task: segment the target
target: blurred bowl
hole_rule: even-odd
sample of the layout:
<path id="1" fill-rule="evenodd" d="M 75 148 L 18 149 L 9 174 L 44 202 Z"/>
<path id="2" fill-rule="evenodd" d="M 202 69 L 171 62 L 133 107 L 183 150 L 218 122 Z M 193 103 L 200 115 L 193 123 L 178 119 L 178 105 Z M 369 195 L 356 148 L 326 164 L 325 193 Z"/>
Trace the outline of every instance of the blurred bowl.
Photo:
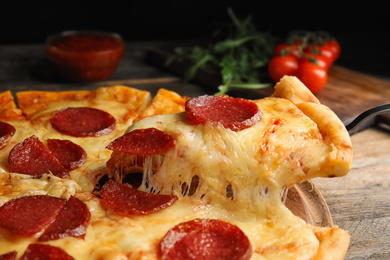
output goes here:
<path id="1" fill-rule="evenodd" d="M 45 43 L 45 47 L 48 58 L 55 66 L 58 70 L 59 74 L 71 81 L 78 82 L 90 82 L 104 80 L 110 77 L 116 70 L 120 62 L 124 55 L 125 47 L 121 36 L 115 33 L 95 31 L 66 31 L 61 33 L 52 35 L 47 38 Z"/>

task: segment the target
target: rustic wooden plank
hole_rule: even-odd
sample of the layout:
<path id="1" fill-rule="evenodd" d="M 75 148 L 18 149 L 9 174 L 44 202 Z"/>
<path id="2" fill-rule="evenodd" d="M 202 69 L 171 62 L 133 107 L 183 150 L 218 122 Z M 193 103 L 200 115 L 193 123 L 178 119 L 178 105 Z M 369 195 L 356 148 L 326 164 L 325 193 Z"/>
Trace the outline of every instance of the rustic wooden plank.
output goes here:
<path id="1" fill-rule="evenodd" d="M 335 65 L 329 69 L 329 78 L 326 86 L 322 91 L 317 94 L 318 99 L 324 104 L 328 106 L 337 113 L 338 116 L 344 121 L 356 116 L 362 112 L 373 107 L 385 104 L 390 103 L 390 81 L 348 69 Z"/>
<path id="2" fill-rule="evenodd" d="M 351 243 L 347 254 L 346 259 L 390 259 L 390 249 L 389 245 L 390 229 L 390 136 L 387 130 L 372 128 L 358 133 L 352 136 L 352 141 L 354 149 L 354 155 L 352 169 L 350 173 L 345 177 L 330 179 L 316 179 L 312 181 L 320 191 L 327 202 L 329 208 L 335 225 L 347 230 L 351 236 Z"/>

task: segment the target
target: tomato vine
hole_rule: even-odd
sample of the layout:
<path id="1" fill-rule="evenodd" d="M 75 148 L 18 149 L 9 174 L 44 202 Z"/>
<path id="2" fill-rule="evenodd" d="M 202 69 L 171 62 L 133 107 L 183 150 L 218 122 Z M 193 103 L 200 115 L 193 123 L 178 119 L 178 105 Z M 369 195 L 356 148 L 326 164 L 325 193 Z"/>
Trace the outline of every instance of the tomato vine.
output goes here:
<path id="1" fill-rule="evenodd" d="M 328 77 L 328 70 L 338 58 L 341 52 L 341 48 L 339 42 L 327 32 L 319 31 L 293 31 L 288 36 L 285 42 L 279 43 L 274 49 L 273 56 L 268 65 L 268 71 L 271 78 L 274 82 L 278 82 L 283 75 L 297 76 L 313 93 L 317 93 L 325 87 Z M 296 64 L 291 69 L 292 59 L 296 59 Z"/>

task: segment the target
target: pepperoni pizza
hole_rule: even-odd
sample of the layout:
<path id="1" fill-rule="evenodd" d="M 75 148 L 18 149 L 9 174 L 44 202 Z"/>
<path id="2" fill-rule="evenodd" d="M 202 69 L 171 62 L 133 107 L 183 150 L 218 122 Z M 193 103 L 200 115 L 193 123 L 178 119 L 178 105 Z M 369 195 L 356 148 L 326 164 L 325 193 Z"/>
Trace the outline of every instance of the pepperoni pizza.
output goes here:
<path id="1" fill-rule="evenodd" d="M 124 86 L 101 87 L 93 91 L 69 91 L 55 92 L 29 91 L 16 93 L 16 102 L 9 90 L 0 95 L 0 259 L 343 259 L 349 244 L 349 234 L 338 227 L 318 227 L 309 224 L 293 214 L 283 203 L 289 186 L 316 177 L 336 177 L 346 175 L 351 168 L 352 150 L 350 138 L 342 123 L 330 109 L 320 103 L 296 77 L 284 77 L 275 87 L 274 96 L 256 100 L 219 96 L 184 97 L 162 88 L 151 101 L 151 93 Z"/>

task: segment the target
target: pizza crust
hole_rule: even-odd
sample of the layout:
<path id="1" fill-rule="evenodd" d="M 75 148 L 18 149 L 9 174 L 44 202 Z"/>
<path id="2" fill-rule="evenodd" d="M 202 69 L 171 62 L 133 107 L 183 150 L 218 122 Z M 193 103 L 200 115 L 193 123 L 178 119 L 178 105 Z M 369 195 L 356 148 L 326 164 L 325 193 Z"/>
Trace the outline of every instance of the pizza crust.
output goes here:
<path id="1" fill-rule="evenodd" d="M 332 227 L 313 227 L 313 231 L 316 236 L 320 242 L 318 253 L 316 260 L 341 260 L 345 257 L 350 241 L 350 236 L 346 230 L 340 229 L 337 225 Z"/>
<path id="2" fill-rule="evenodd" d="M 275 95 L 282 98 L 289 100 L 294 104 L 307 116 L 316 123 L 324 141 L 331 147 L 331 151 L 318 176 L 312 176 L 312 178 L 317 177 L 340 177 L 346 175 L 351 170 L 353 152 L 352 143 L 349 135 L 344 125 L 338 116 L 328 107 L 320 103 L 318 99 L 295 77 L 289 76 L 284 76 L 275 86 Z"/>
<path id="3" fill-rule="evenodd" d="M 319 104 L 320 102 L 314 95 L 297 77 L 293 76 L 283 76 L 280 81 L 275 84 L 273 97 L 275 96 L 289 100 L 293 103 L 296 104 L 304 102 L 308 102 L 315 103 Z"/>
<path id="4" fill-rule="evenodd" d="M 163 88 L 160 88 L 157 92 L 152 101 L 147 106 L 140 116 L 135 120 L 135 122 L 151 116 L 164 114 L 177 113 L 183 112 L 184 110 L 185 103 L 189 98 Z"/>
<path id="5" fill-rule="evenodd" d="M 24 121 L 25 119 L 24 115 L 22 114 L 22 110 L 19 108 L 17 106 L 10 90 L 0 93 L 0 105 L 1 103 L 0 110 L 0 118 L 1 120 L 10 121 Z"/>

